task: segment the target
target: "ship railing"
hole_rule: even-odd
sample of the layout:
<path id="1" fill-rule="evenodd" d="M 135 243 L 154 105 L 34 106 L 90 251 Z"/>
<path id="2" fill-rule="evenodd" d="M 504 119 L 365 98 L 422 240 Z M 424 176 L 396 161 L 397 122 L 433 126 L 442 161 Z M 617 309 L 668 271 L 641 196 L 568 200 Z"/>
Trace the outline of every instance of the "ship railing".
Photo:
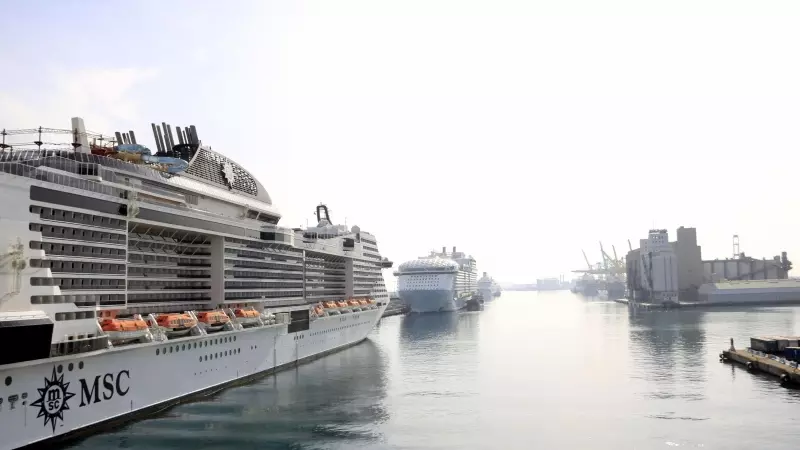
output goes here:
<path id="1" fill-rule="evenodd" d="M 103 185 L 100 183 L 50 171 L 41 169 L 37 167 L 25 164 L 17 163 L 0 163 L 0 171 L 12 175 L 19 176 L 41 181 L 111 196 L 118 196 L 123 190 Z"/>

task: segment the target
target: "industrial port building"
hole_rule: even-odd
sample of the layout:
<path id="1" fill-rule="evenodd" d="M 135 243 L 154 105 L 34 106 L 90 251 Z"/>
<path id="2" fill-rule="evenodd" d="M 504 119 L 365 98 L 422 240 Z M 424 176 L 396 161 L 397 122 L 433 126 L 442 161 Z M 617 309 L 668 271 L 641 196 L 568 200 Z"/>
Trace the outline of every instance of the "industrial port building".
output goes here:
<path id="1" fill-rule="evenodd" d="M 778 301 L 800 300 L 800 283 L 788 283 L 788 273 L 792 268 L 785 252 L 771 259 L 755 259 L 738 252 L 738 238 L 734 237 L 734 258 L 703 260 L 701 248 L 697 243 L 696 228 L 679 227 L 676 234 L 676 241 L 669 243 L 667 230 L 650 230 L 648 238 L 640 240 L 640 247 L 631 251 L 626 255 L 627 283 L 630 300 L 646 302 L 662 302 L 677 297 L 682 302 L 714 303 L 724 297 L 727 302 L 738 303 L 760 296 Z M 764 288 L 764 282 L 756 283 L 751 280 L 768 280 L 769 289 Z M 776 284 L 774 280 L 787 280 Z M 766 292 L 770 289 L 782 292 Z"/>

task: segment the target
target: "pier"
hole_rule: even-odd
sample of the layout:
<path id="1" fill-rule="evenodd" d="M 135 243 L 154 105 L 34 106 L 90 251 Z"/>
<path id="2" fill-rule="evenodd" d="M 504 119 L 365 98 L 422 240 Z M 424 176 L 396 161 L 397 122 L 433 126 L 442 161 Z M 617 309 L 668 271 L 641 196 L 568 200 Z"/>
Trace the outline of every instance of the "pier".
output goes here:
<path id="1" fill-rule="evenodd" d="M 744 349 L 735 349 L 733 339 L 731 339 L 731 345 L 729 349 L 725 350 L 720 354 L 720 362 L 726 362 L 731 361 L 744 366 L 751 372 L 760 372 L 778 377 L 782 386 L 795 385 L 800 385 L 800 371 L 798 368 L 798 363 L 777 355 L 760 351 L 749 347 Z"/>

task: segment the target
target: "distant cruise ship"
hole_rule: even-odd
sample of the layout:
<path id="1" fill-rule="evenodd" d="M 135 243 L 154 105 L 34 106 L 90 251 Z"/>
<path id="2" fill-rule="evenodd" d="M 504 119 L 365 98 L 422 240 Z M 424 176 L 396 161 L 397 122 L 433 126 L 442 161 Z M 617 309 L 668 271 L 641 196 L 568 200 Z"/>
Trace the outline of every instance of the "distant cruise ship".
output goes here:
<path id="1" fill-rule="evenodd" d="M 488 301 L 492 299 L 501 295 L 501 289 L 500 287 L 493 278 L 488 276 L 487 272 L 483 272 L 483 277 L 478 280 L 478 289 L 484 301 Z"/>
<path id="2" fill-rule="evenodd" d="M 362 341 L 379 320 L 389 300 L 381 271 L 392 263 L 380 255 L 375 236 L 357 227 L 334 225 L 324 204 L 317 207 L 317 226 L 292 230 L 278 225 L 281 216 L 265 189 L 247 169 L 199 142 L 195 127 L 176 128 L 179 144 L 174 143 L 170 125 L 152 126 L 158 152 L 137 144 L 134 133 L 117 134 L 116 145 L 89 145 L 89 136 L 108 143 L 108 138 L 86 132 L 82 118 L 73 118 L 71 129 L 4 130 L 0 150 L 0 245 L 4 249 L 0 263 L 0 397 L 0 450 L 10 450 L 34 444 L 48 445 L 152 411 L 162 410 L 187 398 L 213 393 L 228 385 L 279 370 Z M 44 148 L 39 135 L 33 149 L 10 144 L 6 137 L 38 132 L 72 137 L 62 148 Z"/>
<path id="3" fill-rule="evenodd" d="M 447 252 L 444 246 L 441 253 L 432 252 L 429 256 L 423 257 L 401 264 L 395 274 L 398 278 L 398 293 L 403 302 L 410 307 L 411 311 L 416 313 L 450 311 L 460 310 L 465 307 L 467 302 L 477 293 L 477 273 L 475 259 L 453 248 L 452 254 Z"/>

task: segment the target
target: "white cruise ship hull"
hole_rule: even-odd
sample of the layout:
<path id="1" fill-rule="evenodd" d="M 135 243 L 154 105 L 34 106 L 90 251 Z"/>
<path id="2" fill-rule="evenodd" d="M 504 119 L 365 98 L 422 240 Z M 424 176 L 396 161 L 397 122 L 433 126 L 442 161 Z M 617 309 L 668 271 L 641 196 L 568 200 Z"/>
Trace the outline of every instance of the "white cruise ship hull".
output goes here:
<path id="1" fill-rule="evenodd" d="M 287 324 L 270 325 L 262 327 L 127 346 L 81 354 L 15 364 L 3 368 L 0 384 L 0 421 L 0 450 L 11 450 L 34 444 L 73 438 L 116 423 L 132 419 L 138 415 L 162 409 L 190 398 L 214 392 L 236 382 L 243 382 L 363 341 L 381 316 L 386 305 L 374 309 L 356 313 L 316 319 L 305 332 L 288 333 Z"/>
<path id="2" fill-rule="evenodd" d="M 456 299 L 452 290 L 414 290 L 410 291 L 399 291 L 400 298 L 409 306 L 411 313 L 447 312 L 461 310 L 466 306 L 466 302 L 464 298 Z"/>

